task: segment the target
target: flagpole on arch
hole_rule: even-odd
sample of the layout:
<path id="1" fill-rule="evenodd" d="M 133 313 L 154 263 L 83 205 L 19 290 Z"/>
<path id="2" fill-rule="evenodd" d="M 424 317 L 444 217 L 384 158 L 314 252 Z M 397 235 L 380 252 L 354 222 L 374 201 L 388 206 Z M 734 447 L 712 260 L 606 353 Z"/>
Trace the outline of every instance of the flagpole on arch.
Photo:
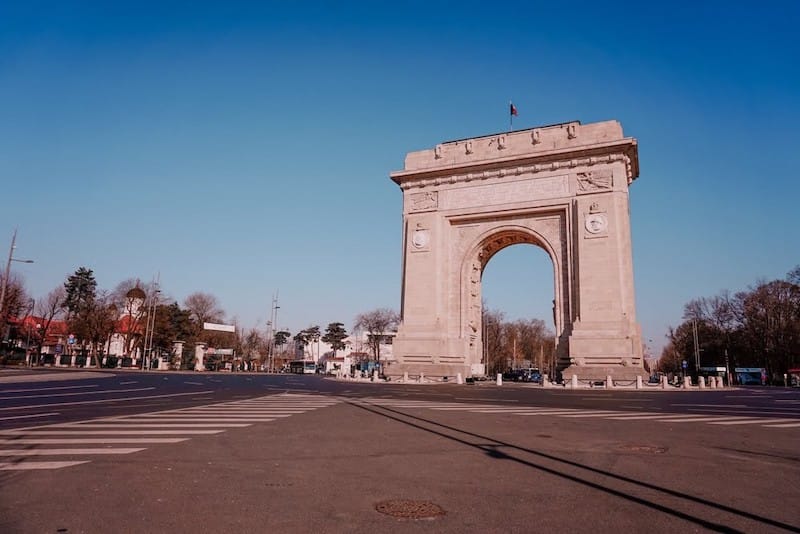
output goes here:
<path id="1" fill-rule="evenodd" d="M 509 108 L 510 126 L 510 130 L 508 131 L 513 131 L 513 117 L 517 115 L 518 115 L 518 113 L 516 107 L 514 106 L 513 101 L 509 100 Z"/>

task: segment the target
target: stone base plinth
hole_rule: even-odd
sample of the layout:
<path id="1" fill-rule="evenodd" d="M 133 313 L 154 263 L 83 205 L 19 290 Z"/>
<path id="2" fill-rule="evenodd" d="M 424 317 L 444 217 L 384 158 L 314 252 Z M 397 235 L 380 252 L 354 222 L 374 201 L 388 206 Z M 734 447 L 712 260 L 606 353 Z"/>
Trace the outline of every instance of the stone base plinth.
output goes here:
<path id="1" fill-rule="evenodd" d="M 621 366 L 623 365 L 611 366 L 571 365 L 561 371 L 561 376 L 564 383 L 571 381 L 573 375 L 577 376 L 579 380 L 605 381 L 609 375 L 613 380 L 622 382 L 631 381 L 635 383 L 637 376 L 641 376 L 646 382 L 648 375 L 644 368 L 639 366 Z"/>
<path id="2" fill-rule="evenodd" d="M 459 373 L 464 377 L 472 376 L 469 365 L 463 364 L 441 364 L 429 363 L 425 364 L 413 363 L 402 363 L 394 362 L 386 368 L 385 374 L 390 377 L 392 381 L 396 381 L 404 376 L 404 373 L 408 373 L 409 382 L 416 382 L 420 375 L 435 381 L 441 381 L 443 376 L 447 376 L 449 381 L 455 381 Z"/>

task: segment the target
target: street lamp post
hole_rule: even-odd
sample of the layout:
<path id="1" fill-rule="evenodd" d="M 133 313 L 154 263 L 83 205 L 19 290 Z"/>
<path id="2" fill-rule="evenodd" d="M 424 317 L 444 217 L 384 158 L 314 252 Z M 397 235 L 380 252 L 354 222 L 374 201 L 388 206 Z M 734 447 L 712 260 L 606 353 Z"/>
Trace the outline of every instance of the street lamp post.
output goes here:
<path id="1" fill-rule="evenodd" d="M 156 288 L 152 290 L 149 300 L 147 310 L 147 320 L 143 345 L 142 362 L 142 370 L 144 371 L 151 367 L 152 358 L 153 342 L 155 326 L 155 314 L 159 297 L 161 291 L 157 287 L 158 282 L 156 282 Z"/>
<path id="2" fill-rule="evenodd" d="M 12 237 L 11 245 L 9 251 L 8 258 L 2 283 L 2 286 L 0 290 L 0 317 L 2 317 L 5 309 L 5 298 L 7 290 L 10 273 L 10 267 L 12 262 L 29 263 L 34 263 L 34 260 L 22 260 L 13 258 L 17 231 L 16 227 Z"/>
<path id="3" fill-rule="evenodd" d="M 490 346 L 489 341 L 489 332 L 492 322 L 488 316 L 484 315 L 482 318 L 482 346 L 483 352 L 484 374 L 488 376 L 490 372 L 489 357 Z"/>
<path id="4" fill-rule="evenodd" d="M 34 263 L 34 260 L 21 260 L 13 258 L 13 254 L 14 253 L 17 230 L 15 227 L 10 248 L 0 291 L 0 332 L 6 333 L 7 322 L 5 319 L 5 299 L 7 291 L 10 273 L 10 268 L 12 261 L 23 263 Z M 3 337 L 7 340 L 7 334 Z"/>
<path id="5" fill-rule="evenodd" d="M 272 300 L 271 319 L 270 323 L 272 328 L 270 343 L 268 349 L 268 372 L 274 372 L 274 361 L 275 339 L 275 334 L 278 330 L 277 325 L 277 318 L 279 306 L 278 305 L 278 294 L 276 293 Z"/>
<path id="6" fill-rule="evenodd" d="M 29 322 L 29 318 L 33 311 L 35 304 L 35 300 L 30 298 L 29 305 L 26 315 L 23 321 L 25 328 L 27 336 L 26 337 L 26 344 L 25 348 L 26 352 L 26 366 L 30 366 L 31 355 L 30 350 L 30 343 L 31 331 Z"/>

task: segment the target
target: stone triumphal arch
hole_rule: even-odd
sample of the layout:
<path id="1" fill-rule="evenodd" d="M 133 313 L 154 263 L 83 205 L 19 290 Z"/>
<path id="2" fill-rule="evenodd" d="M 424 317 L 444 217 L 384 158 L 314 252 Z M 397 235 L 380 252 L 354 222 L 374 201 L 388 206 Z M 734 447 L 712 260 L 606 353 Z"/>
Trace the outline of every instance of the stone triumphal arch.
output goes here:
<path id="1" fill-rule="evenodd" d="M 404 169 L 390 175 L 403 191 L 403 274 L 401 322 L 392 350 L 396 360 L 385 372 L 392 376 L 423 373 L 427 376 L 483 375 L 481 278 L 485 265 L 497 251 L 516 243 L 529 243 L 544 248 L 554 265 L 554 309 L 558 368 L 564 377 L 632 379 L 644 374 L 640 328 L 636 320 L 629 215 L 628 187 L 638 175 L 637 141 L 624 136 L 619 122 L 609 121 L 590 124 L 568 123 L 442 143 L 432 149 L 408 153 Z"/>

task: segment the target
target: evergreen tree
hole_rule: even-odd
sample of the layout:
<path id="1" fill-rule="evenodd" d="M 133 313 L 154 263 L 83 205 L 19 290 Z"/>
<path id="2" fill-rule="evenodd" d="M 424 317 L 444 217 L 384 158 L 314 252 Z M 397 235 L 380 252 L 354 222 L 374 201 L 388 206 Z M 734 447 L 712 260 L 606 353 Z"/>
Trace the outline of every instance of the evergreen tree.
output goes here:
<path id="1" fill-rule="evenodd" d="M 65 305 L 70 314 L 74 315 L 91 306 L 95 301 L 97 284 L 92 270 L 85 267 L 79 267 L 74 274 L 68 277 L 64 285 L 66 292 L 66 298 Z"/>
<path id="2" fill-rule="evenodd" d="M 321 337 L 322 341 L 331 345 L 335 357 L 337 350 L 343 350 L 345 347 L 344 340 L 348 335 L 344 327 L 343 323 L 337 322 L 329 324 L 326 328 L 326 333 Z"/>

